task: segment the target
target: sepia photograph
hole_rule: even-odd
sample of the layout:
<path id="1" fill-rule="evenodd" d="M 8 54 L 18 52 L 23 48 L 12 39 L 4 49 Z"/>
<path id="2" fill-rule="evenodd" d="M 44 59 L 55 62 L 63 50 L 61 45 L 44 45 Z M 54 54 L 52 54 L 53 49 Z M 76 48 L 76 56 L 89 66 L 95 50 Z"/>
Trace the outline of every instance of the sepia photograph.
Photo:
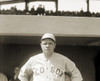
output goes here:
<path id="1" fill-rule="evenodd" d="M 100 56 L 100 0 L 0 0 L 0 81 L 99 81 L 100 64 L 99 62 Z"/>

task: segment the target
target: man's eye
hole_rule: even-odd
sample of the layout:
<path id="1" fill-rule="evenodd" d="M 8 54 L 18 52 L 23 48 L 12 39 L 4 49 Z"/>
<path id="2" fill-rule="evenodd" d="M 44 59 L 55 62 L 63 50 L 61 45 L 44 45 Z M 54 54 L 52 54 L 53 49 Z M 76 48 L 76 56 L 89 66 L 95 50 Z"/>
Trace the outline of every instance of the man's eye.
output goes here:
<path id="1" fill-rule="evenodd" d="M 43 43 L 43 45 L 48 45 L 46 44 L 50 45 L 53 45 L 53 43 Z"/>
<path id="2" fill-rule="evenodd" d="M 47 43 L 43 43 L 43 45 L 47 45 Z"/>
<path id="3" fill-rule="evenodd" d="M 52 43 L 49 43 L 49 45 L 52 45 Z"/>

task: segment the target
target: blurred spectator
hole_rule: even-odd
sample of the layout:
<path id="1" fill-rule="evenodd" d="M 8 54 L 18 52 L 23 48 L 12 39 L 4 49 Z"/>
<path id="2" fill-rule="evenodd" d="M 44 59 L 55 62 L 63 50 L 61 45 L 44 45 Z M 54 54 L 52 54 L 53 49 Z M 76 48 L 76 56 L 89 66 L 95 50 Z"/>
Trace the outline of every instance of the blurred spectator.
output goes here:
<path id="1" fill-rule="evenodd" d="M 34 6 L 33 6 L 30 11 L 31 16 L 32 15 L 35 15 L 35 11 Z"/>
<path id="2" fill-rule="evenodd" d="M 0 73 L 0 81 L 8 81 L 7 76 L 2 73 Z"/>
<path id="3" fill-rule="evenodd" d="M 40 4 L 36 11 L 37 15 L 44 15 L 45 11 L 45 10 L 44 6 L 43 6 Z"/>
<path id="4" fill-rule="evenodd" d="M 14 70 L 14 74 L 13 78 L 8 81 L 20 81 L 18 78 L 19 73 L 20 69 L 19 67 L 15 67 Z"/>
<path id="5" fill-rule="evenodd" d="M 11 7 L 11 14 L 16 14 L 17 12 L 17 10 L 16 5 L 15 7 Z"/>
<path id="6" fill-rule="evenodd" d="M 30 11 L 22 10 L 18 10 L 17 11 L 16 6 L 11 8 L 10 10 L 3 10 L 5 9 L 1 10 L 1 13 L 0 14 L 5 15 L 10 15 L 14 14 L 19 15 L 41 15 L 54 16 L 73 16 L 86 17 L 100 17 L 100 12 L 95 13 L 93 12 L 94 13 L 88 12 L 84 12 L 81 8 L 81 11 L 77 12 L 79 11 L 59 11 L 55 12 L 51 10 L 47 11 L 45 11 L 45 7 L 41 5 L 40 4 L 36 11 L 34 8 L 34 5 Z"/>
<path id="7" fill-rule="evenodd" d="M 43 5 L 42 11 L 42 15 L 45 15 L 45 7 Z"/>

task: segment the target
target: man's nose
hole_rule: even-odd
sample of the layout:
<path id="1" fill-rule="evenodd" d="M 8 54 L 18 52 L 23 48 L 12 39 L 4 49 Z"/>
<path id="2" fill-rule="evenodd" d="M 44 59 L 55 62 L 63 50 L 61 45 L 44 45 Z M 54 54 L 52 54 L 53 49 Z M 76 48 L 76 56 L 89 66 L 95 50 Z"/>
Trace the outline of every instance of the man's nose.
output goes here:
<path id="1" fill-rule="evenodd" d="M 46 47 L 49 47 L 51 45 L 47 44 Z"/>

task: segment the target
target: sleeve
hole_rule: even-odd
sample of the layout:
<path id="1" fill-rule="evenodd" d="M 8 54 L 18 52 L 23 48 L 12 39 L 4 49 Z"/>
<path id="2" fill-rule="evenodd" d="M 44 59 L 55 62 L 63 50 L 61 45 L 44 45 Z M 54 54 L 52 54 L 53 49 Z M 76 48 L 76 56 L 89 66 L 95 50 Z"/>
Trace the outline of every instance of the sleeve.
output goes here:
<path id="1" fill-rule="evenodd" d="M 76 66 L 75 63 L 70 60 L 67 60 L 66 63 L 65 67 L 66 69 L 66 73 L 70 76 L 70 80 L 73 81 L 82 81 L 83 80 L 82 76 L 80 72 Z"/>
<path id="2" fill-rule="evenodd" d="M 25 63 L 27 64 L 23 65 L 18 76 L 18 78 L 22 81 L 28 81 L 30 77 L 32 74 L 32 67 L 31 69 L 32 61 L 32 57 Z"/>

